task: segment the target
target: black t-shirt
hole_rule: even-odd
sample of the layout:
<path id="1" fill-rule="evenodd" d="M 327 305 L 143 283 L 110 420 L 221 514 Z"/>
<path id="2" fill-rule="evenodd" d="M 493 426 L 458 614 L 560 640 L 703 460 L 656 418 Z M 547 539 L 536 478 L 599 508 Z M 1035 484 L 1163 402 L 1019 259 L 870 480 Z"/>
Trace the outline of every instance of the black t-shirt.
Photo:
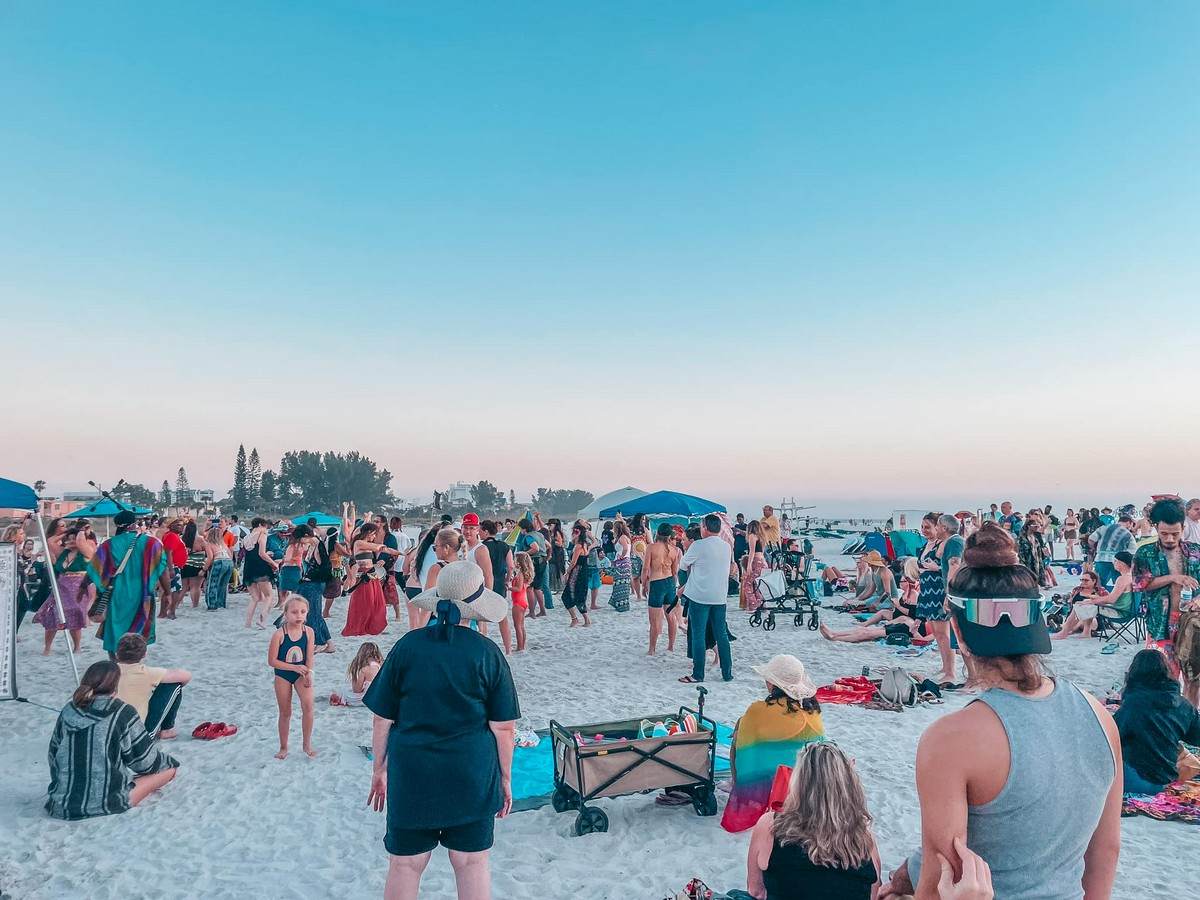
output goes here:
<path id="1" fill-rule="evenodd" d="M 487 723 L 514 721 L 520 717 L 519 703 L 508 664 L 497 644 L 466 627 L 448 626 L 452 632 L 444 635 L 442 625 L 410 631 L 394 645 L 362 702 L 376 714 L 393 722 L 388 737 L 388 823 L 390 828 L 420 829 L 443 828 L 474 822 L 495 815 L 501 804 L 499 762 L 495 739 Z"/>
<path id="2" fill-rule="evenodd" d="M 1194 745 L 1200 744 L 1200 714 L 1180 694 L 1177 688 L 1166 686 L 1162 689 L 1136 689 L 1127 692 L 1114 716 L 1120 734 L 1124 761 L 1146 780 L 1155 784 L 1165 784 L 1175 781 L 1177 777 L 1176 762 L 1178 754 L 1178 744 L 1181 740 Z"/>

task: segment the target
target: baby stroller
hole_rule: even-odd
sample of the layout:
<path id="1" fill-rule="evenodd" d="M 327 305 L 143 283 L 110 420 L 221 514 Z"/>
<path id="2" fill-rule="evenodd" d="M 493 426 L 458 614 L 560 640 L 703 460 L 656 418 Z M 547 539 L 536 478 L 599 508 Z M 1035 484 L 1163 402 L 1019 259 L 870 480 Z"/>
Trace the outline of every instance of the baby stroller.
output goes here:
<path id="1" fill-rule="evenodd" d="M 749 621 L 752 627 L 760 626 L 769 631 L 776 627 L 775 614 L 792 615 L 794 627 L 802 626 L 807 616 L 807 628 L 815 632 L 819 627 L 819 601 L 810 587 L 813 582 L 809 579 L 807 569 L 811 567 L 811 561 L 806 563 L 799 552 L 789 550 L 782 554 L 780 567 L 764 573 L 755 581 L 764 604 L 752 613 Z"/>

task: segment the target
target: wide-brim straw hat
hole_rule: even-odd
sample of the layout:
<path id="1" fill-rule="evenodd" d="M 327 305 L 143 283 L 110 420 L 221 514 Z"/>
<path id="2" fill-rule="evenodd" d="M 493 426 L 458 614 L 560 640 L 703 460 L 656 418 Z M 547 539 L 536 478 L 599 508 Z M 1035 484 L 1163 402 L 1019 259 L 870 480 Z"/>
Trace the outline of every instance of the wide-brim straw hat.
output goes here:
<path id="1" fill-rule="evenodd" d="M 875 567 L 884 567 L 888 564 L 879 551 L 875 550 L 871 550 L 863 557 L 864 561 L 870 566 Z"/>
<path id="2" fill-rule="evenodd" d="M 496 592 L 486 589 L 482 569 L 472 561 L 459 561 L 444 566 L 439 573 L 435 588 L 421 592 L 409 602 L 423 610 L 436 611 L 440 600 L 449 600 L 458 608 L 463 619 L 490 622 L 499 622 L 505 619 L 508 613 L 508 601 Z"/>
<path id="3" fill-rule="evenodd" d="M 792 655 L 777 655 L 764 665 L 752 667 L 753 671 L 769 683 L 777 687 L 793 699 L 800 701 L 815 696 L 818 687 L 806 675 L 803 663 Z"/>

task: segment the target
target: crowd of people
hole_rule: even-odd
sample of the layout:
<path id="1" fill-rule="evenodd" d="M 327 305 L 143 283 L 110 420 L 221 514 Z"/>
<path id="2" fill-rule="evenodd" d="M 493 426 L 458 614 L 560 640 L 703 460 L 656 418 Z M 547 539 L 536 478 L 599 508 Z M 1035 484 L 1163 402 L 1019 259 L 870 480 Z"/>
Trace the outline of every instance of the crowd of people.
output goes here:
<path id="1" fill-rule="evenodd" d="M 665 630 L 669 653 L 683 631 L 692 668 L 679 681 L 703 683 L 711 650 L 724 681 L 734 679 L 728 598 L 750 614 L 763 604 L 757 581 L 787 553 L 811 558 L 812 548 L 766 507 L 758 520 L 708 515 L 685 527 L 617 515 L 594 536 L 591 523 L 529 517 L 501 522 L 467 513 L 456 528 L 448 516 L 411 537 L 400 519 L 360 515 L 348 504 L 339 525 L 228 519 L 155 521 L 120 512 L 113 537 L 99 543 L 88 523 L 50 522 L 43 553 L 17 529 L 4 537 L 20 541 L 21 612 L 45 628 L 47 654 L 58 631 L 66 630 L 76 653 L 90 619 L 111 659 L 90 665 L 52 733 L 47 810 L 57 818 L 79 818 L 123 812 L 174 779 L 180 764 L 157 743 L 173 739 L 189 671 L 145 664 L 159 623 L 175 618 L 185 597 L 213 613 L 225 608 L 230 590 L 248 594 L 245 628 L 261 627 L 278 610 L 267 653 L 279 714 L 279 760 L 288 756 L 293 697 L 300 702 L 303 752 L 313 757 L 315 656 L 335 651 L 326 618 L 339 597 L 348 601 L 343 637 L 379 636 L 406 611 L 407 630 L 386 655 L 372 640 L 360 645 L 330 703 L 369 708 L 375 716 L 370 804 L 387 813 L 388 897 L 415 897 L 433 848 L 447 847 L 461 898 L 487 897 L 494 821 L 512 808 L 511 769 L 519 701 L 505 655 L 526 652 L 526 625 L 561 603 L 574 627 L 592 628 L 601 584 L 611 583 L 610 605 L 618 614 L 643 601 L 649 613 L 648 654 L 654 655 Z M 882 868 L 867 809 L 867 786 L 825 732 L 815 688 L 799 660 L 782 654 L 755 668 L 767 692 L 739 720 L 732 743 L 730 794 L 721 823 L 732 832 L 750 831 L 746 889 L 753 898 L 845 897 L 1069 898 L 1107 895 L 1115 878 L 1122 790 L 1154 793 L 1173 780 L 1176 745 L 1200 740 L 1200 609 L 1190 608 L 1200 573 L 1200 502 L 1161 497 L 1142 511 L 1089 509 L 1058 522 L 1049 506 L 1020 517 L 1008 502 L 981 516 L 929 513 L 920 524 L 924 542 L 915 555 L 889 560 L 872 550 L 859 559 L 853 604 L 871 615 L 854 630 L 820 629 L 830 641 L 874 641 L 901 632 L 937 640 L 940 688 L 976 691 L 975 702 L 934 722 L 923 735 L 914 764 L 922 817 L 920 845 L 889 879 Z M 1115 719 L 1099 702 L 1041 664 L 1052 645 L 1043 599 L 1056 539 L 1083 547 L 1082 582 L 1065 601 L 1065 622 L 1052 639 L 1093 632 L 1098 615 L 1121 619 L 1143 608 L 1149 643 L 1131 662 Z M 781 765 L 792 768 L 781 803 L 771 803 Z M 1021 826 L 1033 808 L 1047 825 L 1035 834 Z M 1049 802 L 1065 791 L 1076 803 Z"/>

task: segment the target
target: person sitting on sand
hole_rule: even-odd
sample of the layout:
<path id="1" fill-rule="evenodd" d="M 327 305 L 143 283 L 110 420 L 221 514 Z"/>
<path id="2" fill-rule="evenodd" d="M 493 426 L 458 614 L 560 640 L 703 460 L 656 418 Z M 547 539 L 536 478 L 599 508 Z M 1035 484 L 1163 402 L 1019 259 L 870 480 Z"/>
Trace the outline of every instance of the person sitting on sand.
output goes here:
<path id="1" fill-rule="evenodd" d="M 865 563 L 866 575 L 860 569 L 858 589 L 855 603 L 862 606 L 863 611 L 877 611 L 894 602 L 899 593 L 896 587 L 895 579 L 885 559 L 879 551 L 873 549 L 860 558 L 860 566 Z"/>
<path id="2" fill-rule="evenodd" d="M 117 663 L 106 660 L 92 664 L 85 672 L 69 703 L 60 712 L 49 747 L 50 782 L 45 807 L 53 817 L 72 820 L 124 812 L 170 782 L 177 774 L 178 761 L 161 751 L 144 728 L 136 710 L 115 696 L 121 679 L 121 670 Z"/>
<path id="3" fill-rule="evenodd" d="M 987 523 L 967 541 L 961 563 L 950 579 L 947 596 L 954 630 L 968 664 L 972 686 L 981 691 L 974 702 L 933 722 L 923 733 L 917 750 L 916 777 L 921 814 L 921 848 L 900 867 L 880 894 L 883 898 L 915 893 L 918 900 L 938 897 L 939 854 L 958 867 L 956 840 L 962 840 L 991 864 L 996 896 L 1013 900 L 1074 900 L 1111 895 L 1120 850 L 1121 748 L 1116 725 L 1103 706 L 1065 678 L 1048 676 L 1040 658 L 1052 649 L 1042 614 L 1040 589 L 1032 572 L 1019 564 L 1013 538 L 994 523 Z"/>
<path id="4" fill-rule="evenodd" d="M 1178 680 L 1173 678 L 1164 655 L 1156 649 L 1144 649 L 1135 654 L 1126 675 L 1120 707 L 1114 715 L 1121 739 L 1125 793 L 1157 794 L 1178 777 L 1176 765 L 1180 741 L 1200 746 L 1200 713 L 1182 697 Z"/>
<path id="5" fill-rule="evenodd" d="M 313 678 L 315 637 L 312 629 L 305 624 L 308 613 L 308 602 L 298 594 L 292 594 L 285 602 L 283 610 L 284 624 L 272 634 L 268 652 L 268 664 L 274 671 L 274 689 L 279 709 L 278 730 L 280 746 L 276 759 L 286 759 L 288 749 L 293 689 L 299 697 L 302 709 L 302 735 L 304 752 L 311 757 L 317 754 L 311 743 L 314 717 Z"/>
<path id="6" fill-rule="evenodd" d="M 807 676 L 802 662 L 792 655 L 777 655 L 764 665 L 751 667 L 766 682 L 766 698 L 752 702 L 735 726 L 730 756 L 732 786 L 721 824 L 729 832 L 740 832 L 752 827 L 768 809 L 771 788 L 778 766 L 791 766 L 800 750 L 810 742 L 825 739 L 819 703 L 815 698 L 816 686 Z"/>
<path id="7" fill-rule="evenodd" d="M 916 608 L 920 591 L 918 561 L 916 557 L 906 557 L 903 562 L 898 598 L 893 606 L 879 611 L 863 622 L 863 627 L 891 621 L 898 615 L 916 618 Z"/>
<path id="8" fill-rule="evenodd" d="M 1080 584 L 1068 594 L 1067 602 L 1071 604 L 1071 610 L 1060 631 L 1051 637 L 1056 640 L 1068 638 L 1078 629 L 1080 638 L 1092 638 L 1098 615 L 1102 614 L 1109 618 L 1127 616 L 1132 609 L 1133 595 L 1131 570 L 1132 554 L 1122 550 L 1113 561 L 1113 566 L 1119 574 L 1112 593 L 1106 590 L 1095 573 L 1087 572 L 1082 574 Z"/>
<path id="9" fill-rule="evenodd" d="M 359 647 L 347 670 L 348 686 L 340 692 L 333 692 L 330 696 L 330 706 L 362 707 L 364 695 L 383 664 L 384 659 L 378 644 L 368 640 Z"/>
<path id="10" fill-rule="evenodd" d="M 821 571 L 822 582 L 824 596 L 831 597 L 836 593 L 836 588 L 841 584 L 848 583 L 848 577 L 838 567 L 831 565 L 827 565 Z M 860 565 L 865 566 L 865 564 L 860 561 Z"/>
<path id="11" fill-rule="evenodd" d="M 407 632 L 392 648 L 363 701 L 375 715 L 373 731 L 373 768 L 368 803 L 377 811 L 388 810 L 384 845 L 391 858 L 384 896 L 391 898 L 417 898 L 422 875 L 439 843 L 447 848 L 460 900 L 490 897 L 489 849 L 493 844 L 495 819 L 507 816 L 512 804 L 511 774 L 519 704 L 509 665 L 497 644 L 465 626 L 476 619 L 498 623 L 509 612 L 506 599 L 486 589 L 480 567 L 466 561 L 452 563 L 439 570 L 436 587 L 413 598 L 415 606 L 436 612 L 435 625 Z"/>
<path id="12" fill-rule="evenodd" d="M 872 900 L 877 893 L 882 869 L 863 787 L 855 767 L 842 750 L 830 742 L 818 741 L 806 745 L 796 756 L 786 800 L 778 813 L 766 810 L 758 820 L 752 833 L 747 863 L 747 889 L 756 900 L 800 900 L 812 897 L 825 897 L 843 900 Z"/>
<path id="13" fill-rule="evenodd" d="M 181 704 L 183 687 L 189 683 L 193 675 L 185 669 L 168 669 L 146 666 L 143 662 L 147 653 L 147 643 L 141 635 L 132 633 L 123 636 L 117 644 L 116 660 L 122 673 L 116 697 L 135 708 L 147 732 L 153 737 L 168 740 L 176 738 L 175 720 Z"/>

